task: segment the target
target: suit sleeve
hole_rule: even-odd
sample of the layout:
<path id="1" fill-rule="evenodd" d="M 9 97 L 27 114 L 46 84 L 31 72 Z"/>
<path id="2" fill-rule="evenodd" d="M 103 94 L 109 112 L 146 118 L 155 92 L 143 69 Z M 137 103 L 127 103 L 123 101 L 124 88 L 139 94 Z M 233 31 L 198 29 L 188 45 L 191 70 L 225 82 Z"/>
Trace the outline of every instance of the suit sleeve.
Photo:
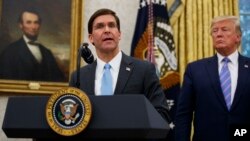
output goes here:
<path id="1" fill-rule="evenodd" d="M 76 87 L 76 72 L 73 72 L 71 75 L 69 83 L 69 86 L 74 87 Z"/>
<path id="2" fill-rule="evenodd" d="M 159 81 L 159 79 L 156 74 L 156 70 L 154 65 L 153 64 L 149 64 L 148 67 L 145 78 L 144 84 L 145 88 L 145 92 L 146 96 L 155 108 L 168 123 L 171 121 L 170 117 L 167 103 L 165 95 Z"/>
<path id="3" fill-rule="evenodd" d="M 188 65 L 186 70 L 184 74 L 184 79 L 180 95 L 178 101 L 176 114 L 175 121 L 176 121 L 175 126 L 175 140 L 178 141 L 188 141 L 190 140 L 191 130 L 191 125 L 193 117 L 193 112 L 194 108 L 193 108 L 195 103 L 194 99 L 194 94 L 192 78 L 192 70 L 190 65 Z"/>

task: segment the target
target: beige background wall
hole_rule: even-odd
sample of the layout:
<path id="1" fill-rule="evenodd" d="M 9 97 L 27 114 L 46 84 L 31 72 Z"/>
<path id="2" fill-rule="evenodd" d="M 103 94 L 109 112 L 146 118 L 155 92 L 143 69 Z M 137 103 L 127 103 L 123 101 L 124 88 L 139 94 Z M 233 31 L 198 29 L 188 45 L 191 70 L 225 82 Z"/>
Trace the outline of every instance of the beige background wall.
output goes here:
<path id="1" fill-rule="evenodd" d="M 89 0 L 85 0 L 83 4 L 83 20 L 84 24 L 83 28 L 84 32 L 83 38 L 84 36 L 83 42 L 88 42 L 87 35 L 87 26 L 86 22 L 87 22 L 91 14 L 96 10 L 100 8 L 109 8 L 115 11 L 120 18 L 121 22 L 121 26 L 122 38 L 120 43 L 120 47 L 123 52 L 129 55 L 130 51 L 131 42 L 134 31 L 137 13 L 137 12 L 139 5 L 139 0 Z M 31 141 L 31 139 L 9 139 L 7 138 L 2 130 L 2 124 L 4 116 L 8 97 L 0 94 L 0 127 L 1 125 L 0 134 L 0 141 Z M 93 46 L 89 47 L 92 49 L 93 53 L 95 52 Z"/>

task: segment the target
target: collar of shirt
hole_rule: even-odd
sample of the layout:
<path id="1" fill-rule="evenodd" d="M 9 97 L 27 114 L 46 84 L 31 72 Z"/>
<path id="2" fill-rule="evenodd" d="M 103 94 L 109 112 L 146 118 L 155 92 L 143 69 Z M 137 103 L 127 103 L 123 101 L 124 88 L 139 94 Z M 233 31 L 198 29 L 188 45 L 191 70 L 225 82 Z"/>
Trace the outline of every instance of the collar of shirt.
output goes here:
<path id="1" fill-rule="evenodd" d="M 120 65 L 122 57 L 122 54 L 120 50 L 119 53 L 109 62 L 107 62 L 111 65 L 111 69 L 116 72 L 119 72 Z M 97 72 L 103 72 L 104 65 L 107 63 L 101 60 L 101 59 L 97 57 Z"/>
<path id="2" fill-rule="evenodd" d="M 30 40 L 24 35 L 23 34 L 23 38 L 26 43 L 27 45 Z"/>
<path id="3" fill-rule="evenodd" d="M 30 38 L 29 40 L 27 36 L 23 35 L 23 38 L 27 45 L 30 46 L 30 45 L 33 46 L 35 46 L 28 43 L 31 42 Z M 34 40 L 34 42 L 35 42 L 35 41 Z"/>
<path id="4" fill-rule="evenodd" d="M 239 53 L 238 55 L 238 50 L 237 50 L 228 56 L 226 57 L 228 57 L 233 65 L 237 65 L 238 63 L 238 59 Z M 223 64 L 222 60 L 227 56 L 223 56 L 221 54 L 217 53 L 218 61 L 219 65 L 222 65 Z"/>

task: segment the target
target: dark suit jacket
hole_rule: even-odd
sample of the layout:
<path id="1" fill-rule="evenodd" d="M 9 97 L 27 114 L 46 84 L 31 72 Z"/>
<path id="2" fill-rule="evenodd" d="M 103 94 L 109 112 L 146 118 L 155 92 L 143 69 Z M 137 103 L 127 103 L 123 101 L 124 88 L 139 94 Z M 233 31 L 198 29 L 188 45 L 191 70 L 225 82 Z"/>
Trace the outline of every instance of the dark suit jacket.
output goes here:
<path id="1" fill-rule="evenodd" d="M 122 54 L 122 58 L 119 73 L 117 82 L 114 94 L 144 94 L 163 117 L 167 120 L 168 116 L 169 116 L 168 113 L 166 99 L 163 91 L 161 88 L 158 77 L 156 75 L 156 71 L 154 65 L 148 62 L 139 60 L 136 59 L 128 56 L 123 53 Z M 95 62 L 80 69 L 80 89 L 87 93 L 88 94 L 95 94 L 95 75 L 97 62 L 95 60 Z M 70 84 L 70 86 L 76 87 L 76 72 L 74 72 L 71 77 Z M 127 69 L 129 68 L 130 70 Z"/>
<path id="2" fill-rule="evenodd" d="M 238 63 L 238 77 L 237 86 L 230 112 L 229 110 L 228 112 L 220 84 L 218 69 L 218 59 L 216 55 L 215 56 L 188 64 L 184 76 L 184 80 L 182 88 L 177 107 L 176 120 L 176 141 L 186 141 L 190 140 L 191 121 L 194 120 L 194 132 L 193 141 L 229 141 L 229 129 L 231 125 L 237 124 L 241 124 L 245 125 L 250 123 L 250 59 L 239 55 Z"/>
<path id="3" fill-rule="evenodd" d="M 41 45 L 39 45 L 40 50 L 43 58 L 41 63 L 39 64 L 28 48 L 23 38 L 21 38 L 21 39 L 11 44 L 7 47 L 5 49 L 1 54 L 0 57 L 0 67 L 1 65 L 0 74 L 0 79 L 4 79 L 23 80 L 30 80 L 49 81 L 65 81 L 65 79 L 64 75 L 60 70 L 52 53 L 48 49 Z"/>

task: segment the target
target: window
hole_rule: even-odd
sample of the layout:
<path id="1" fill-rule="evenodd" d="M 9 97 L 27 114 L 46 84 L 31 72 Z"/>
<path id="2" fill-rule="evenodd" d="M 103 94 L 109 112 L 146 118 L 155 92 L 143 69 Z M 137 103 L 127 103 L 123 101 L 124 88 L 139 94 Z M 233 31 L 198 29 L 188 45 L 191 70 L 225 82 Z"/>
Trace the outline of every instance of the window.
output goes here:
<path id="1" fill-rule="evenodd" d="M 240 13 L 239 11 L 240 16 L 240 20 L 242 32 L 243 33 L 242 36 L 242 53 L 245 57 L 246 56 L 250 57 L 250 1 L 248 0 L 239 0 L 239 5 Z"/>

